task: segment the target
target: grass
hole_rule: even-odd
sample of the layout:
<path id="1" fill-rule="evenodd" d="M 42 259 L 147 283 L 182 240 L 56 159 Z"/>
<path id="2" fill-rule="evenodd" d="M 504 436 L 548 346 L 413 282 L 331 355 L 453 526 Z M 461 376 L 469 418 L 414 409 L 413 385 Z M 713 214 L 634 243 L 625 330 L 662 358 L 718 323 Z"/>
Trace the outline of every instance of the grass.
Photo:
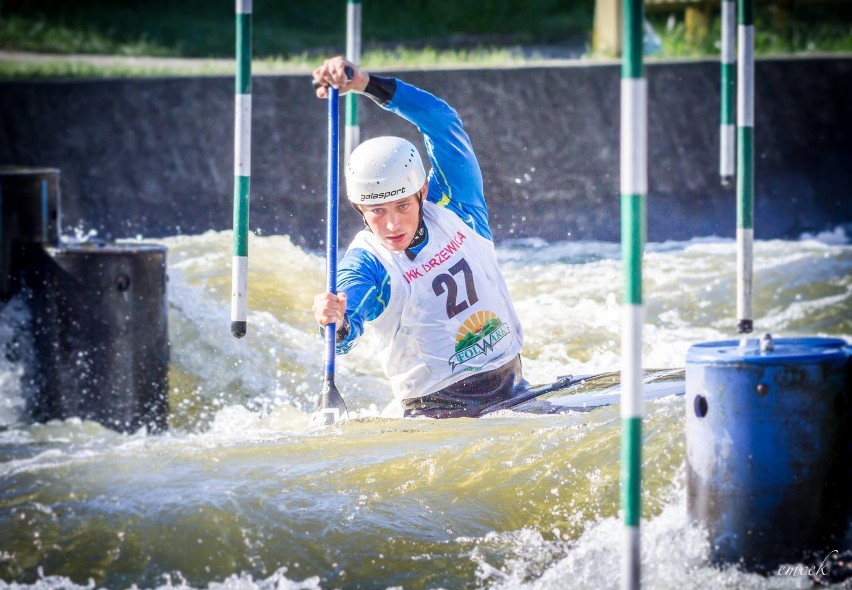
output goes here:
<path id="1" fill-rule="evenodd" d="M 118 58 L 91 56 L 69 57 L 40 55 L 38 60 L 0 59 L 0 79 L 81 78 L 141 77 L 227 75 L 233 75 L 235 71 L 234 59 L 201 60 L 128 58 Z M 426 46 L 422 49 L 399 48 L 391 50 L 368 50 L 362 56 L 361 64 L 368 69 L 391 69 L 395 67 L 413 68 L 420 67 L 426 68 L 518 65 L 541 62 L 544 58 L 536 53 L 522 53 L 519 49 L 503 48 L 477 48 L 469 50 L 440 50 Z M 319 64 L 321 57 L 305 53 L 284 58 L 257 58 L 252 61 L 252 75 L 287 73 L 309 72 Z"/>
<path id="2" fill-rule="evenodd" d="M 127 2 L 103 0 L 0 0 L 0 48 L 62 53 L 104 53 L 124 55 L 154 55 L 178 57 L 230 57 L 234 46 L 234 2 L 200 0 Z M 553 42 L 589 30 L 594 0 L 579 0 L 569 3 L 552 0 L 366 0 L 363 4 L 363 36 L 367 43 L 440 47 L 442 43 L 459 43 L 462 37 L 497 40 L 510 43 Z M 344 48 L 346 3 L 342 0 L 312 0 L 308 2 L 273 0 L 253 0 L 254 50 L 258 57 L 288 56 L 310 50 L 327 51 Z"/>
<path id="3" fill-rule="evenodd" d="M 97 0 L 0 0 L 0 50 L 32 52 L 57 56 L 34 59 L 0 59 L 0 78 L 29 78 L 201 75 L 233 74 L 234 30 L 233 2 L 152 0 L 138 3 Z M 488 0 L 363 0 L 363 65 L 368 68 L 512 65 L 544 60 L 544 54 L 520 51 L 519 46 L 547 47 L 573 55 L 591 56 L 588 50 L 595 0 Z M 345 0 L 312 0 L 308 3 L 277 0 L 253 0 L 253 71 L 259 74 L 313 69 L 324 56 L 344 52 Z M 788 21 L 779 27 L 775 5 L 761 2 L 756 5 L 756 54 L 852 51 L 852 2 L 837 0 L 815 3 L 802 0 L 794 5 Z M 711 57 L 719 55 L 719 14 L 711 18 L 707 37 L 688 41 L 681 12 L 647 15 L 662 43 L 653 58 Z M 77 54 L 120 57 L 125 59 L 95 59 Z M 190 63 L 179 58 L 203 58 Z"/>
<path id="4" fill-rule="evenodd" d="M 229 72 L 226 68 L 208 67 L 198 66 L 192 69 L 171 67 L 167 65 L 161 66 L 137 66 L 126 64 L 108 64 L 104 65 L 83 62 L 58 60 L 32 63 L 23 61 L 10 61 L 0 60 L 0 79 L 14 80 L 19 79 L 92 78 L 141 77 L 164 77 L 180 75 L 212 75 L 233 74 L 233 67 Z"/>
<path id="5" fill-rule="evenodd" d="M 781 24 L 775 6 L 770 4 L 758 4 L 755 13 L 755 54 L 760 55 L 791 54 L 834 52 L 852 52 L 852 12 L 848 3 L 839 6 L 838 10 L 831 12 L 824 11 L 830 4 L 815 6 L 802 2 L 797 7 L 797 14 L 788 22 Z M 717 14 L 711 19 L 706 37 L 695 40 L 688 39 L 682 13 L 663 14 L 654 13 L 649 16 L 649 20 L 662 42 L 660 57 L 695 57 L 718 56 L 720 51 L 720 21 Z"/>

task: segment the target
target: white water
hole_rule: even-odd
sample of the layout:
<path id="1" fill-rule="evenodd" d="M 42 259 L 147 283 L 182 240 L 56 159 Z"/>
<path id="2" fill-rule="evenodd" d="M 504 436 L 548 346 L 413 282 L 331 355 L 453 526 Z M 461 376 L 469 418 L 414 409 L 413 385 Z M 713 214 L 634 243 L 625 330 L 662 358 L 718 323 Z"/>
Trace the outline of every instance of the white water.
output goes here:
<path id="1" fill-rule="evenodd" d="M 28 391 L 21 366 L 31 351 L 25 305 L 15 299 L 0 310 L 0 464 L 0 588 L 493 588 L 617 588 L 621 526 L 618 516 L 618 408 L 575 415 L 525 417 L 509 413 L 485 420 L 401 420 L 377 364 L 375 340 L 369 336 L 338 363 L 337 385 L 357 419 L 322 434 L 304 434 L 319 389 L 323 345 L 310 313 L 311 296 L 323 288 L 324 263 L 320 255 L 295 247 L 286 236 L 250 237 L 249 335 L 237 341 L 229 334 L 230 231 L 160 240 L 168 246 L 171 416 L 168 434 L 123 436 L 80 420 L 31 425 L 24 415 Z M 526 333 L 524 375 L 533 383 L 550 382 L 556 375 L 618 370 L 622 272 L 617 243 L 524 241 L 499 245 L 499 256 Z M 702 565 L 707 551 L 702 535 L 685 524 L 682 400 L 675 397 L 646 404 L 643 515 L 643 580 L 648 588 L 807 588 L 807 576 L 762 576 Z M 644 366 L 658 368 L 682 367 L 690 344 L 735 338 L 735 246 L 732 240 L 709 238 L 648 245 L 644 268 L 646 312 Z M 778 338 L 807 335 L 852 338 L 852 247 L 844 230 L 793 240 L 757 241 L 755 252 L 755 328 Z"/>

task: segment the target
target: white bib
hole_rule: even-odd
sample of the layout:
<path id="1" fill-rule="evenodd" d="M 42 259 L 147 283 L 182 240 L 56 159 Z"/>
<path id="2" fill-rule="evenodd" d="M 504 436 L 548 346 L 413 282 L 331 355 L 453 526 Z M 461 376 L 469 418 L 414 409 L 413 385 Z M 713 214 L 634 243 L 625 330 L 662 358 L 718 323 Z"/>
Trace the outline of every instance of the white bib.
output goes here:
<path id="1" fill-rule="evenodd" d="M 469 376 L 474 372 L 496 369 L 519 354 L 522 344 L 522 329 L 498 266 L 493 243 L 479 235 L 451 212 L 426 201 L 423 206 L 423 215 L 428 231 L 428 241 L 413 261 L 405 253 L 389 251 L 370 231 L 359 232 L 349 248 L 363 248 L 373 253 L 384 266 L 391 279 L 391 297 L 385 310 L 373 323 L 380 336 L 382 366 L 391 383 L 394 395 L 399 399 L 415 398 L 430 394 Z"/>

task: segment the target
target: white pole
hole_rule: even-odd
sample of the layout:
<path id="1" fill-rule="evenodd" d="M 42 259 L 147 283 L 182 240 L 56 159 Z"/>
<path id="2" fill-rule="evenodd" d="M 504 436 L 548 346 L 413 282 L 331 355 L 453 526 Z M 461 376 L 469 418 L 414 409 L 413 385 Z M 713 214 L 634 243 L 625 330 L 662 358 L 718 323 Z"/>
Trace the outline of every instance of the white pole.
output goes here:
<path id="1" fill-rule="evenodd" d="M 251 34 L 252 0 L 236 0 L 236 57 L 235 102 L 234 164 L 233 254 L 232 267 L 231 330 L 233 337 L 240 338 L 246 334 L 247 326 L 248 225 L 249 217 L 251 154 L 251 67 L 252 47 Z"/>
<path id="2" fill-rule="evenodd" d="M 735 0 L 721 0 L 721 54 L 720 58 L 721 68 L 720 107 L 720 149 L 719 172 L 722 186 L 727 188 L 733 185 L 736 159 L 735 144 L 736 129 L 734 113 L 735 83 L 735 45 L 736 11 Z"/>
<path id="3" fill-rule="evenodd" d="M 740 0 L 739 6 L 738 43 L 739 65 L 737 81 L 737 113 L 738 127 L 737 150 L 738 161 L 737 170 L 737 303 L 738 333 L 749 334 L 753 329 L 752 290 L 753 266 L 754 210 L 754 47 L 753 0 Z"/>
<path id="4" fill-rule="evenodd" d="M 624 519 L 624 530 L 621 575 L 621 589 L 635 590 L 641 587 L 640 531 L 641 509 L 641 459 L 643 410 L 642 403 L 642 330 L 644 315 L 642 288 L 642 262 L 646 230 L 647 158 L 647 83 L 644 75 L 643 54 L 643 0 L 624 0 L 623 19 L 623 44 L 621 95 L 621 232 L 624 285 L 623 320 L 621 339 L 622 363 L 621 386 L 621 503 Z"/>
<path id="5" fill-rule="evenodd" d="M 361 56 L 361 0 L 347 0 L 347 31 L 346 58 L 356 66 L 360 64 Z M 344 161 L 348 161 L 349 155 L 360 142 L 360 131 L 358 111 L 358 95 L 354 93 L 347 93 L 346 98 L 346 110 L 344 136 Z"/>

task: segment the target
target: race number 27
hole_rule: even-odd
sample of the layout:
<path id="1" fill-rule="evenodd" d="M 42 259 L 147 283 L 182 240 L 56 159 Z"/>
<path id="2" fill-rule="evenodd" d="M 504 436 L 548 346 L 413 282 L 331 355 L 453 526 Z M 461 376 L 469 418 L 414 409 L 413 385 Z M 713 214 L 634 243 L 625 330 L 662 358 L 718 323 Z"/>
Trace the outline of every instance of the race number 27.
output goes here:
<path id="1" fill-rule="evenodd" d="M 447 296 L 446 303 L 447 318 L 452 318 L 477 302 L 478 298 L 475 287 L 472 270 L 465 259 L 461 260 L 448 269 L 450 273 L 444 273 L 435 277 L 432 284 L 434 292 L 438 297 L 446 292 Z M 456 276 L 462 273 L 464 278 L 465 297 L 459 301 L 459 287 Z"/>

